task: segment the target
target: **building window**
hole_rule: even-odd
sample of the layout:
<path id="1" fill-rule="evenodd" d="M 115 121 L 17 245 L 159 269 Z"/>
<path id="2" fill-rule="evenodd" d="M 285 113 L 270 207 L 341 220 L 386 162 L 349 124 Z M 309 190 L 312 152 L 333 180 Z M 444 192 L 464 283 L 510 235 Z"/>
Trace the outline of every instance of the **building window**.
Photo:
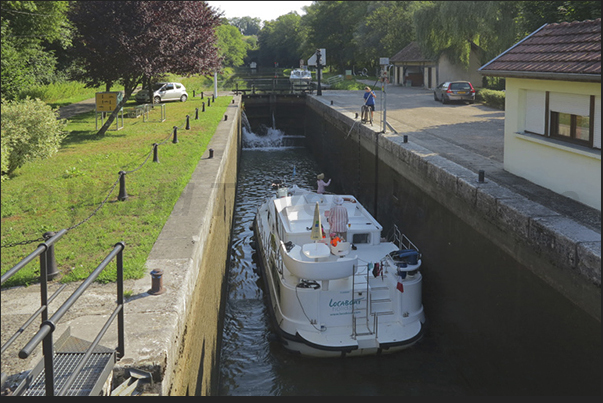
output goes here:
<path id="1" fill-rule="evenodd" d="M 582 116 L 559 112 L 551 112 L 551 127 L 550 133 L 552 137 L 572 142 L 581 143 L 587 145 L 591 145 L 590 118 L 587 116 Z"/>
<path id="2" fill-rule="evenodd" d="M 548 130 L 545 130 L 551 138 L 582 145 L 590 147 L 594 147 L 594 132 L 595 96 L 583 96 L 571 94 L 547 93 L 546 104 L 549 118 L 548 125 Z"/>

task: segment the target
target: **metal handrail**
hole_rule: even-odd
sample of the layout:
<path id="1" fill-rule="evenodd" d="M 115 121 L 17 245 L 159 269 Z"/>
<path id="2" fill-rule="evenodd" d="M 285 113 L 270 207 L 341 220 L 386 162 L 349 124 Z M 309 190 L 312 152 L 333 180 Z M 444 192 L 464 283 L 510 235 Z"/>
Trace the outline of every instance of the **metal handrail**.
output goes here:
<path id="1" fill-rule="evenodd" d="M 54 396 L 53 343 L 52 336 L 57 324 L 66 313 L 114 258 L 116 258 L 117 270 L 117 307 L 90 347 L 87 351 L 75 370 L 60 391 L 59 395 L 63 394 L 72 384 L 81 369 L 86 362 L 112 322 L 117 316 L 118 345 L 116 349 L 119 357 L 123 356 L 125 352 L 124 325 L 124 312 L 123 307 L 124 303 L 123 288 L 123 250 L 126 245 L 122 242 L 118 242 L 114 248 L 100 264 L 48 320 L 44 320 L 39 330 L 19 353 L 19 357 L 23 359 L 28 358 L 37 346 L 42 342 L 43 346 L 45 376 L 46 396 Z"/>

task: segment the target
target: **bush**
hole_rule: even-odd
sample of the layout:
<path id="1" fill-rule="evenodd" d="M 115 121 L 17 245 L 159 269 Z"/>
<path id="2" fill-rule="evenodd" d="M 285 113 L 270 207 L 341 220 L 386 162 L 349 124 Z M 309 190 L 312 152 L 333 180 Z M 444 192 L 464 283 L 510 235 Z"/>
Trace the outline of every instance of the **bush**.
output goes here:
<path id="1" fill-rule="evenodd" d="M 58 112 L 40 100 L 27 98 L 20 101 L 10 101 L 2 100 L 1 145 L 2 156 L 1 161 L 2 181 L 8 178 L 15 170 L 31 160 L 38 158 L 47 158 L 55 154 L 58 150 L 62 141 L 68 134 L 66 130 L 67 121 L 57 119 Z"/>
<path id="2" fill-rule="evenodd" d="M 486 89 L 480 89 L 476 95 L 476 100 L 494 108 L 505 110 L 505 92 L 501 91 Z"/>

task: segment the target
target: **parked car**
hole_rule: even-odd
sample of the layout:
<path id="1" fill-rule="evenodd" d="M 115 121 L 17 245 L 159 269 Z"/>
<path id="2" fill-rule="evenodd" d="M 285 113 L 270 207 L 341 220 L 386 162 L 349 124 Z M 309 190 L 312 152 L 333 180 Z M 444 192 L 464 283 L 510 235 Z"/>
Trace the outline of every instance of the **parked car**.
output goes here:
<path id="1" fill-rule="evenodd" d="M 437 86 L 434 91 L 434 101 L 440 101 L 445 104 L 451 101 L 466 101 L 472 104 L 475 102 L 475 97 L 476 93 L 471 83 L 467 81 L 455 81 L 451 82 L 445 82 Z"/>
<path id="2" fill-rule="evenodd" d="M 152 85 L 153 95 L 153 103 L 161 103 L 167 101 L 179 101 L 184 102 L 188 99 L 188 94 L 185 87 L 181 83 L 171 82 L 160 82 Z M 148 91 L 144 89 L 136 93 L 135 100 L 139 103 L 149 103 Z"/>

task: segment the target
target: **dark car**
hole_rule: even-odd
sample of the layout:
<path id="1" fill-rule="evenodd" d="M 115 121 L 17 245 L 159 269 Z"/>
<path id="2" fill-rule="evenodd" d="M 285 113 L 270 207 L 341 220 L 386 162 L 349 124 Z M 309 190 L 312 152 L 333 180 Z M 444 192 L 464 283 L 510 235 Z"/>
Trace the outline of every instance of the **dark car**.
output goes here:
<path id="1" fill-rule="evenodd" d="M 434 91 L 434 101 L 440 101 L 445 104 L 451 101 L 466 101 L 472 104 L 475 102 L 475 90 L 470 82 L 466 81 L 455 81 L 451 82 L 445 82 L 436 87 Z"/>

